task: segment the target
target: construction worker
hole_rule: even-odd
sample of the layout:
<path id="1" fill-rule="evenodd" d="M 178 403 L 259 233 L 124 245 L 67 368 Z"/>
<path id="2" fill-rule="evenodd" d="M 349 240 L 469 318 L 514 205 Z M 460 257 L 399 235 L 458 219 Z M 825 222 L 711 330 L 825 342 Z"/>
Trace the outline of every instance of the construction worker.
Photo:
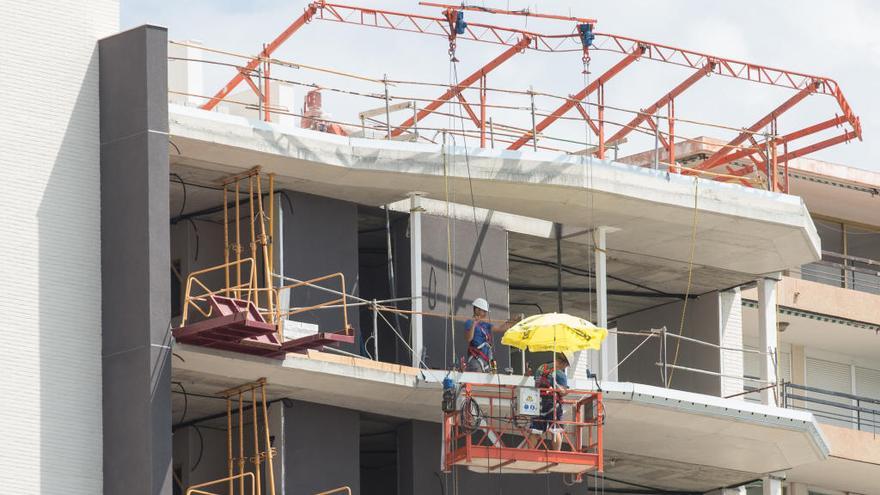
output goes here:
<path id="1" fill-rule="evenodd" d="M 489 312 L 489 302 L 483 298 L 478 298 L 473 301 L 473 318 L 465 321 L 465 336 L 468 343 L 467 359 L 465 365 L 465 371 L 486 372 L 492 370 L 493 356 L 493 332 L 503 333 L 522 318 L 508 320 L 501 325 L 495 326 L 487 320 Z"/>
<path id="2" fill-rule="evenodd" d="M 535 386 L 540 389 L 541 399 L 540 415 L 532 420 L 531 425 L 530 445 L 538 445 L 538 437 L 549 431 L 553 436 L 553 450 L 561 450 L 563 428 L 554 422 L 561 420 L 563 413 L 563 407 L 561 401 L 568 387 L 566 371 L 573 357 L 572 353 L 568 352 L 555 353 L 555 361 L 546 363 L 538 367 L 535 374 Z"/>

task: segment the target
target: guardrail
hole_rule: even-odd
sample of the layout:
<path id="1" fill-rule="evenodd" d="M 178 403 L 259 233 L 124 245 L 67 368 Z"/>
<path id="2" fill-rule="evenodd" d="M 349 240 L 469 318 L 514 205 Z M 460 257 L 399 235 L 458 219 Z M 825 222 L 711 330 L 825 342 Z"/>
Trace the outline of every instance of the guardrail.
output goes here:
<path id="1" fill-rule="evenodd" d="M 833 391 L 786 382 L 782 384 L 782 403 L 785 408 L 807 411 L 813 413 L 821 422 L 839 424 L 843 424 L 857 430 L 876 432 L 880 427 L 880 399 Z"/>

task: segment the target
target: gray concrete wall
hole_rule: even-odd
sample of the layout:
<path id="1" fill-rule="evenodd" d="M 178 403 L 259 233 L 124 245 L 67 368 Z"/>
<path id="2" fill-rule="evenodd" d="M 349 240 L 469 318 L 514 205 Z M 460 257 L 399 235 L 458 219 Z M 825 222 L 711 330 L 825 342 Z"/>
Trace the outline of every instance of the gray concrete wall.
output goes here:
<path id="1" fill-rule="evenodd" d="M 470 317 L 472 313 L 472 300 L 482 296 L 490 302 L 491 319 L 507 319 L 509 315 L 508 237 L 506 230 L 484 223 L 476 225 L 472 222 L 456 220 L 449 225 L 452 235 L 452 298 L 454 315 Z M 447 218 L 428 215 L 423 215 L 422 258 L 423 310 L 427 312 L 446 314 L 449 306 L 448 273 L 448 252 Z M 425 317 L 423 321 L 423 331 L 426 350 L 426 363 L 432 368 L 448 368 L 454 365 L 452 353 L 452 332 L 447 318 Z M 467 343 L 464 338 L 464 322 L 460 320 L 454 324 L 455 356 L 466 356 Z M 495 355 L 500 370 L 507 367 L 509 362 L 507 348 L 500 344 L 500 334 L 495 334 Z"/>
<path id="2" fill-rule="evenodd" d="M 341 271 L 345 276 L 346 290 L 348 294 L 358 295 L 358 258 L 357 207 L 355 203 L 290 191 L 286 191 L 292 205 L 292 212 L 287 201 L 281 200 L 283 220 L 283 267 L 285 275 L 301 280 L 305 280 Z M 321 309 L 295 315 L 291 319 L 319 324 L 321 331 L 338 331 L 343 329 L 343 314 L 341 309 Z M 291 306 L 305 307 L 331 300 L 338 296 L 311 288 L 299 288 L 294 290 L 291 299 Z M 348 311 L 349 323 L 358 327 L 358 311 L 353 308 Z M 336 290 L 340 288 L 338 279 L 332 279 L 320 284 Z M 352 346 L 346 350 L 354 351 L 357 346 Z"/>
<path id="3" fill-rule="evenodd" d="M 292 407 L 284 407 L 284 436 L 285 448 L 284 457 L 287 494 L 311 494 L 342 486 L 350 486 L 355 495 L 360 494 L 360 419 L 357 411 L 294 400 Z"/>
<path id="4" fill-rule="evenodd" d="M 104 494 L 170 494 L 172 485 L 171 467 L 170 340 L 170 249 L 168 185 L 167 33 L 164 28 L 144 26 L 104 39 L 99 44 L 100 71 L 102 319 Z"/>
<path id="5" fill-rule="evenodd" d="M 717 291 L 689 300 L 682 335 L 715 344 L 720 344 L 721 328 L 720 300 Z M 660 351 L 660 339 L 652 339 L 643 345 L 618 368 L 619 381 L 640 383 L 658 386 L 663 386 L 660 367 L 656 365 Z M 681 322 L 682 302 L 676 302 L 628 315 L 617 320 L 617 329 L 623 331 L 647 331 L 665 326 L 670 334 L 678 334 Z M 709 371 L 720 372 L 720 354 L 718 350 L 698 344 L 682 341 L 678 353 L 677 365 Z M 717 396 L 721 393 L 721 382 L 719 377 L 681 370 L 671 371 L 671 388 Z M 622 359 L 643 341 L 645 337 L 618 335 L 618 359 Z M 671 364 L 675 361 L 676 338 L 668 337 L 667 361 Z"/>

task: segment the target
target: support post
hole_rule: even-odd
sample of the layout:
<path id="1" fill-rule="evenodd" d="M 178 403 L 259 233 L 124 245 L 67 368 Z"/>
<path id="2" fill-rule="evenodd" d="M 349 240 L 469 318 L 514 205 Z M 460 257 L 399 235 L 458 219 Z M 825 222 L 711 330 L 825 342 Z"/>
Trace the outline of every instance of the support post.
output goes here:
<path id="1" fill-rule="evenodd" d="M 564 310 L 563 297 L 562 262 L 562 251 L 561 247 L 562 235 L 562 224 L 558 223 L 555 224 L 556 246 L 557 276 L 557 312 L 561 314 Z"/>
<path id="2" fill-rule="evenodd" d="M 605 109 L 604 88 L 604 84 L 600 84 L 598 88 L 597 100 L 598 108 L 598 117 L 597 115 L 598 123 L 598 158 L 604 161 L 606 148 L 605 141 Z"/>
<path id="3" fill-rule="evenodd" d="M 421 193 L 415 192 L 409 194 L 411 199 L 410 216 L 410 287 L 412 315 L 410 321 L 410 339 L 413 352 L 411 365 L 415 368 L 419 368 L 423 351 L 422 318 L 422 248 L 421 225 L 421 214 L 423 209 L 421 205 Z"/>
<path id="4" fill-rule="evenodd" d="M 762 480 L 762 495 L 783 495 L 782 485 L 785 478 L 783 473 L 771 473 Z"/>
<path id="5" fill-rule="evenodd" d="M 378 331 L 378 312 L 377 303 L 376 299 L 372 299 L 372 309 L 373 313 L 372 317 L 373 333 L 373 342 L 374 360 L 379 361 Z"/>
<path id="6" fill-rule="evenodd" d="M 672 173 L 678 171 L 676 164 L 675 147 L 675 100 L 671 99 L 668 104 L 667 110 L 668 132 L 668 139 L 667 137 L 668 147 L 667 152 L 668 166 L 667 170 Z"/>
<path id="7" fill-rule="evenodd" d="M 777 303 L 776 296 L 777 284 L 779 274 L 763 278 L 758 280 L 759 346 L 759 350 L 765 353 L 760 371 L 760 380 L 767 382 L 761 385 L 776 383 L 777 379 L 774 358 L 777 347 Z M 762 405 L 776 405 L 776 399 L 775 388 L 765 388 L 760 392 Z"/>
<path id="8" fill-rule="evenodd" d="M 486 142 L 486 95 L 487 91 L 486 86 L 486 77 L 484 74 L 480 79 L 480 116 L 479 120 L 480 124 L 480 148 L 485 148 Z"/>

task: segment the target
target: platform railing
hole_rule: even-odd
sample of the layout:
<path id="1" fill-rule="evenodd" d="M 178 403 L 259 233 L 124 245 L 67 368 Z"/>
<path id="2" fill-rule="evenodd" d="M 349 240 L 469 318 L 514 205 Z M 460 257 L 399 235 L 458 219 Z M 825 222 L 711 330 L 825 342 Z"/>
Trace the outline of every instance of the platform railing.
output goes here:
<path id="1" fill-rule="evenodd" d="M 603 470 L 603 443 L 602 432 L 604 417 L 601 392 L 568 389 L 563 397 L 556 397 L 556 389 L 536 389 L 540 392 L 554 395 L 553 406 L 562 405 L 563 413 L 561 419 L 543 420 L 538 417 L 517 415 L 516 407 L 518 386 L 464 383 L 459 392 L 460 398 L 455 411 L 445 413 L 443 429 L 444 440 L 444 469 L 451 470 L 453 465 L 472 462 L 473 457 L 489 457 L 499 463 L 486 469 L 493 470 L 512 465 L 518 461 L 546 463 L 547 470 L 558 464 L 569 464 L 582 466 L 581 473 L 592 469 Z M 533 422 L 546 423 L 544 431 L 560 436 L 556 443 L 544 433 L 535 433 L 532 428 Z"/>
<path id="2" fill-rule="evenodd" d="M 212 312 L 213 308 L 207 304 L 209 297 L 216 295 L 233 296 L 251 303 L 254 291 L 257 286 L 256 273 L 254 269 L 255 261 L 252 257 L 242 259 L 194 271 L 187 275 L 181 325 L 185 325 L 189 319 L 189 311 L 191 307 L 204 317 L 208 318 L 214 316 Z M 243 283 L 217 289 L 211 289 L 203 280 L 206 275 L 234 268 L 238 271 L 246 266 L 247 275 Z"/>
<path id="3" fill-rule="evenodd" d="M 877 432 L 880 428 L 880 399 L 812 387 L 787 382 L 782 385 L 782 400 L 784 407 L 811 412 L 821 422 L 841 425 L 861 431 Z"/>
<path id="4" fill-rule="evenodd" d="M 345 275 L 340 272 L 325 275 L 284 285 L 268 287 L 260 287 L 258 283 L 254 258 L 244 258 L 237 261 L 232 261 L 192 272 L 187 277 L 182 315 L 181 326 L 185 325 L 190 319 L 190 307 L 206 319 L 214 316 L 213 309 L 208 302 L 210 297 L 215 296 L 232 297 L 252 305 L 257 300 L 270 301 L 269 308 L 254 306 L 266 322 L 276 325 L 279 341 L 284 341 L 283 331 L 284 323 L 290 316 L 327 308 L 341 308 L 343 316 L 343 327 L 340 332 L 351 336 L 351 328 L 348 317 L 349 297 L 346 292 Z M 335 293 L 338 297 L 305 307 L 282 308 L 279 302 L 283 293 L 306 287 Z M 245 282 L 226 287 L 210 288 L 208 283 L 204 280 L 209 275 L 235 269 L 237 273 L 243 267 L 245 271 Z M 340 290 L 329 289 L 318 283 L 339 279 Z M 257 297 L 264 293 L 268 298 Z"/>
<path id="5" fill-rule="evenodd" d="M 211 492 L 201 489 L 203 488 L 225 483 L 231 482 L 235 480 L 249 478 L 251 482 L 249 486 L 251 495 L 256 495 L 255 484 L 256 484 L 254 474 L 250 472 L 243 473 L 214 480 L 196 485 L 191 486 L 186 490 L 186 495 L 222 495 L 215 492 Z"/>

